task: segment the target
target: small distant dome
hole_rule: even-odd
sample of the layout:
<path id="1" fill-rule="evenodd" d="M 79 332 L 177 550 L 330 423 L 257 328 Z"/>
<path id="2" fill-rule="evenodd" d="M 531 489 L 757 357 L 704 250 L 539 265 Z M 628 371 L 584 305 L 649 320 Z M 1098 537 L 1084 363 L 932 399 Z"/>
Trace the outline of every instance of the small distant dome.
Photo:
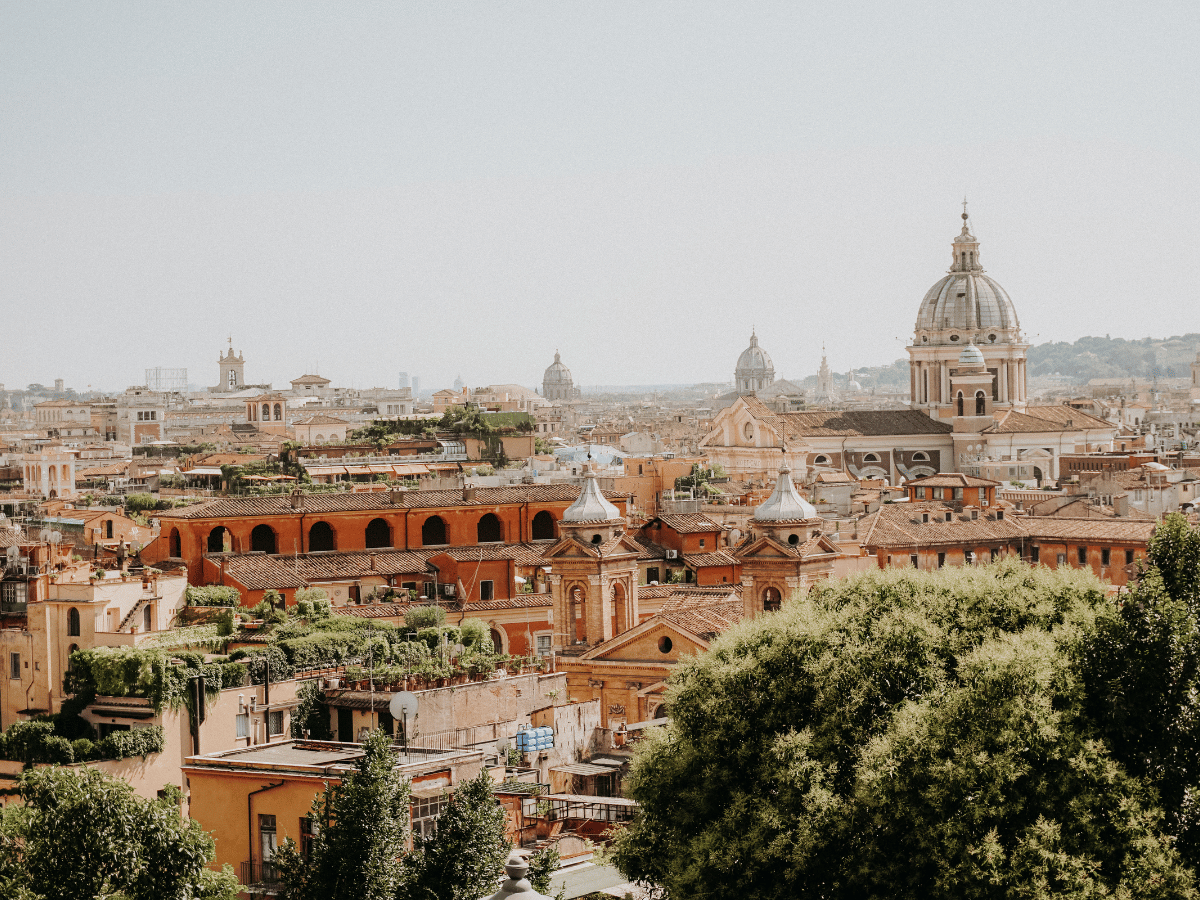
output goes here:
<path id="1" fill-rule="evenodd" d="M 958 364 L 961 369 L 982 370 L 985 368 L 985 359 L 982 353 L 972 340 L 961 352 L 958 359 Z"/>
<path id="2" fill-rule="evenodd" d="M 556 351 L 554 357 L 554 361 L 545 371 L 543 378 L 543 396 L 549 400 L 570 400 L 575 399 L 577 395 L 570 370 L 562 363 L 560 353 Z"/>
<path id="3" fill-rule="evenodd" d="M 753 521 L 760 522 L 776 522 L 805 520 L 816 518 L 818 514 L 816 508 L 799 494 L 792 481 L 789 468 L 785 465 L 780 470 L 773 493 L 764 503 L 755 510 Z"/>
<path id="4" fill-rule="evenodd" d="M 575 523 L 611 521 L 623 519 L 619 509 L 605 498 L 600 490 L 594 473 L 590 471 L 586 473 L 583 489 L 575 502 L 571 504 L 563 514 L 562 521 Z"/>
<path id="5" fill-rule="evenodd" d="M 771 385 L 775 379 L 775 372 L 771 358 L 759 345 L 756 333 L 752 333 L 750 344 L 739 356 L 735 370 L 735 383 L 739 392 L 745 392 L 761 390 Z"/>

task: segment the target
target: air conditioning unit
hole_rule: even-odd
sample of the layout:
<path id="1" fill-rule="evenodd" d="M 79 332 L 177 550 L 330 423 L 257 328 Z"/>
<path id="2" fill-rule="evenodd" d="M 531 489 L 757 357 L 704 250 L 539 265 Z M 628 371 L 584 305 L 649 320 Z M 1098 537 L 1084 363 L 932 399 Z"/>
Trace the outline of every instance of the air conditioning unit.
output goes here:
<path id="1" fill-rule="evenodd" d="M 667 548 L 665 552 L 666 552 L 666 559 L 676 559 L 678 556 L 678 551 L 671 548 Z"/>

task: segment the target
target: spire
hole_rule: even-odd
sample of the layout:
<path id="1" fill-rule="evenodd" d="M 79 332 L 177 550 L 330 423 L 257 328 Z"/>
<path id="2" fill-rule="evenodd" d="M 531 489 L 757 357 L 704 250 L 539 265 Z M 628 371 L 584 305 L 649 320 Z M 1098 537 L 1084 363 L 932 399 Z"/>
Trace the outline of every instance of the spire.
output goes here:
<path id="1" fill-rule="evenodd" d="M 750 347 L 758 347 L 758 342 L 756 334 L 756 330 L 752 325 L 752 335 L 750 341 Z"/>
<path id="2" fill-rule="evenodd" d="M 619 509 L 605 498 L 599 488 L 594 472 L 589 470 L 585 475 L 584 485 L 579 497 L 563 512 L 562 521 L 571 523 L 584 522 L 613 521 L 622 518 Z"/>
<path id="3" fill-rule="evenodd" d="M 795 521 L 805 520 L 817 517 L 817 510 L 800 495 L 793 484 L 785 456 L 772 494 L 755 512 L 752 520 L 760 522 Z"/>
<path id="4" fill-rule="evenodd" d="M 982 266 L 979 264 L 978 241 L 970 231 L 966 197 L 964 199 L 961 217 L 963 222 L 960 234 L 953 239 L 952 246 L 953 260 L 950 272 L 983 272 Z"/>

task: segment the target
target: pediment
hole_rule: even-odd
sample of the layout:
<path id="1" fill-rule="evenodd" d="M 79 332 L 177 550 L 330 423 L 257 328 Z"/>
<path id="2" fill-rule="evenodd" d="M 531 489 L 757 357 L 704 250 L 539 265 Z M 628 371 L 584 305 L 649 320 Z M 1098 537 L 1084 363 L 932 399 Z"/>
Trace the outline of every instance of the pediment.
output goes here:
<path id="1" fill-rule="evenodd" d="M 670 621 L 656 616 L 621 634 L 592 648 L 580 656 L 580 660 L 675 663 L 681 654 L 699 653 L 709 649 L 706 642 Z M 662 652 L 659 641 L 664 637 L 671 638 L 670 651 Z"/>

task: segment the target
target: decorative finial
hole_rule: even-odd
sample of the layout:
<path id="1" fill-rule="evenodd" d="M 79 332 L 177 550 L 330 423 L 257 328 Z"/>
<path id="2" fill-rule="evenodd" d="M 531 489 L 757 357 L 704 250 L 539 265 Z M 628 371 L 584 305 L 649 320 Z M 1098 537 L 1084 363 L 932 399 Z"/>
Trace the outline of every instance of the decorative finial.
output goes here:
<path id="1" fill-rule="evenodd" d="M 961 216 L 965 223 L 968 218 L 967 206 L 968 204 L 967 198 L 964 195 L 963 206 L 963 212 Z"/>

